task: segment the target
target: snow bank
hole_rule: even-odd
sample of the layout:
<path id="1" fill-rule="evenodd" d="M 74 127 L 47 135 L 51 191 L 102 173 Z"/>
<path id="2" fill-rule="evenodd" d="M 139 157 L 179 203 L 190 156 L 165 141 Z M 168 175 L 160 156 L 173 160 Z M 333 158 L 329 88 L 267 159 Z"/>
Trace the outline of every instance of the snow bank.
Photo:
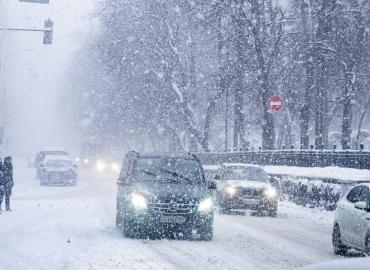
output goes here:
<path id="1" fill-rule="evenodd" d="M 319 179 L 331 179 L 336 180 L 343 183 L 358 182 L 370 182 L 370 170 L 365 170 L 345 168 L 335 167 L 326 167 L 320 168 L 316 167 L 312 168 L 302 167 L 278 166 L 265 166 L 264 168 L 268 174 L 277 175 L 286 175 L 298 177 L 314 178 Z"/>
<path id="2" fill-rule="evenodd" d="M 366 270 L 370 269 L 370 258 L 354 258 L 356 259 L 338 260 L 313 265 L 302 268 L 300 269 L 302 270 Z"/>

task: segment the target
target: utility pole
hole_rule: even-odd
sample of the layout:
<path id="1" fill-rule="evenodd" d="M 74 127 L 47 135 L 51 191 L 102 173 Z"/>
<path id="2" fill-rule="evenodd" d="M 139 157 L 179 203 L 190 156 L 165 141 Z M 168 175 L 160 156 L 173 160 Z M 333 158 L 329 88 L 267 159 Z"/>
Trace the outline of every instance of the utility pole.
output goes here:
<path id="1" fill-rule="evenodd" d="M 43 32 L 44 36 L 43 37 L 43 44 L 48 45 L 52 44 L 53 34 L 53 22 L 50 18 L 44 21 L 44 27 L 43 29 L 31 28 L 20 28 L 12 27 L 0 28 L 0 31 L 11 31 L 20 32 L 18 31 L 25 32 Z"/>

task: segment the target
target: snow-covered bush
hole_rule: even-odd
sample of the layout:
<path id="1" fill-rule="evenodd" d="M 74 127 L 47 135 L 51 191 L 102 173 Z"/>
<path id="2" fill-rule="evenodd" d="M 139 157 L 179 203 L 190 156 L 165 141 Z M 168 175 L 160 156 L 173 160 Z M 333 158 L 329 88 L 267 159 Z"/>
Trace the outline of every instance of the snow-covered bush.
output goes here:
<path id="1" fill-rule="evenodd" d="M 311 180 L 307 178 L 286 176 L 279 177 L 280 185 L 280 190 L 284 197 L 291 201 L 303 206 L 310 207 L 321 207 L 327 210 L 335 210 L 337 202 L 347 188 L 347 185 L 340 184 L 327 182 L 319 179 L 315 180 Z"/>

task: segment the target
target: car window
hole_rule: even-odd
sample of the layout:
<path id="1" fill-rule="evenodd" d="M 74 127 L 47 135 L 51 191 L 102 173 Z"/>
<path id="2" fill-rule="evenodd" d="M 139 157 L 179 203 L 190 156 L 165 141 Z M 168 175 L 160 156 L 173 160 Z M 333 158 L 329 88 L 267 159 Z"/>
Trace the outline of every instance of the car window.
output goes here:
<path id="1" fill-rule="evenodd" d="M 50 160 L 46 161 L 46 166 L 55 167 L 70 167 L 72 165 L 71 161 L 65 160 Z"/>
<path id="2" fill-rule="evenodd" d="M 368 187 L 364 187 L 362 190 L 360 197 L 360 201 L 370 202 L 370 191 Z"/>
<path id="3" fill-rule="evenodd" d="M 347 200 L 352 203 L 355 203 L 359 201 L 360 199 L 361 192 L 363 188 L 363 186 L 357 186 L 355 187 L 351 190 L 347 196 Z"/>
<path id="4" fill-rule="evenodd" d="M 251 181 L 266 182 L 268 181 L 268 177 L 266 173 L 260 168 L 256 167 L 234 166 L 228 166 L 230 167 L 226 167 L 223 173 L 221 178 L 224 180 L 246 180 Z"/>
<path id="5" fill-rule="evenodd" d="M 135 163 L 134 174 L 135 181 L 140 182 L 168 181 L 177 182 L 185 182 L 189 184 L 199 184 L 202 180 L 202 173 L 201 166 L 198 161 L 193 160 L 170 158 L 171 159 L 153 158 L 138 158 Z"/>

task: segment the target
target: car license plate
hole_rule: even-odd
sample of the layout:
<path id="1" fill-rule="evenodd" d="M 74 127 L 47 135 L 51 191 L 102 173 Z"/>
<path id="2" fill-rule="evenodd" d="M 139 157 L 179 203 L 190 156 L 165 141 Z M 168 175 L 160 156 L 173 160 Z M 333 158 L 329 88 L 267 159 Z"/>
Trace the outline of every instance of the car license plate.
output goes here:
<path id="1" fill-rule="evenodd" d="M 243 199 L 243 202 L 246 204 L 251 205 L 255 205 L 259 203 L 258 200 L 252 199 Z"/>
<path id="2" fill-rule="evenodd" d="M 165 223 L 181 224 L 185 223 L 186 219 L 185 217 L 179 216 L 164 216 L 160 218 L 160 222 Z"/>

